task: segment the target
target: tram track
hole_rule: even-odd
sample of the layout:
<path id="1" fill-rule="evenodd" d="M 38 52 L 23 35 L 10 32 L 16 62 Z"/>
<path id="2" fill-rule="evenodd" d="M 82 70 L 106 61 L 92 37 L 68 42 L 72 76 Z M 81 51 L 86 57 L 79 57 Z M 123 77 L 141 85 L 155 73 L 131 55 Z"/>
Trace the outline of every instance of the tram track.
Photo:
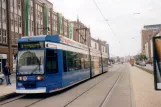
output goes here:
<path id="1" fill-rule="evenodd" d="M 121 74 L 120 74 L 115 82 L 108 93 L 106 95 L 99 107 L 106 107 L 106 104 L 110 98 L 110 97 L 112 94 L 116 86 L 123 74 L 123 72 L 122 70 Z"/>
<path id="2" fill-rule="evenodd" d="M 120 67 L 116 69 L 115 69 L 111 74 L 104 77 L 102 78 L 104 79 L 102 79 L 95 84 L 93 85 L 89 88 L 80 94 L 76 97 L 66 104 L 63 106 L 65 107 L 69 106 L 71 103 L 75 101 L 80 97 L 92 89 L 99 84 L 107 79 L 107 77 L 109 77 L 113 75 L 114 74 L 116 73 L 114 71 L 118 71 L 116 70 L 120 69 Z M 29 107 L 33 106 L 38 103 L 46 99 L 47 98 L 51 97 L 52 96 L 54 95 L 52 94 L 48 95 L 42 97 L 44 98 L 36 99 L 36 101 L 32 101 L 32 99 L 30 104 L 27 104 L 23 107 Z M 8 101 L 1 104 L 0 105 L 0 106 L 8 104 L 14 102 L 18 100 L 22 100 L 23 98 L 23 100 L 28 96 L 26 95 L 22 95 L 20 96 Z M 120 76 L 122 74 L 121 72 Z M 121 69 L 123 68 L 122 66 Z M 100 107 L 102 107 L 101 105 Z"/>
<path id="3" fill-rule="evenodd" d="M 85 91 L 81 94 L 79 95 L 75 98 L 65 105 L 62 107 L 67 107 L 68 106 L 75 101 L 84 94 L 86 93 L 96 86 L 100 83 L 106 80 L 107 78 L 105 76 L 105 78 L 101 80 L 97 83 Z M 119 77 L 120 79 L 120 77 L 122 74 L 122 72 L 121 73 L 114 84 L 111 89 L 110 92 L 113 88 L 113 87 L 116 83 L 118 79 Z M 103 107 L 101 105 L 103 104 L 101 103 L 100 107 Z M 120 70 L 122 71 L 122 69 Z M 112 74 L 114 74 L 113 72 Z"/>

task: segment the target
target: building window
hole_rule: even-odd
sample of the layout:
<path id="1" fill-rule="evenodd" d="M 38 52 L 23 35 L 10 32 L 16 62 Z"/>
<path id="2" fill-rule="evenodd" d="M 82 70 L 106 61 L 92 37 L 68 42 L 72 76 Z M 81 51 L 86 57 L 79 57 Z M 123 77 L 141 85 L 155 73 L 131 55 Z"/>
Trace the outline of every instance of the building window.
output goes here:
<path id="1" fill-rule="evenodd" d="M 14 7 L 17 8 L 17 0 L 13 0 L 14 2 Z"/>
<path id="2" fill-rule="evenodd" d="M 3 0 L 3 3 L 6 3 L 6 0 Z"/>
<path id="3" fill-rule="evenodd" d="M 13 0 L 10 0 L 10 6 L 13 7 Z"/>
<path id="4" fill-rule="evenodd" d="M 34 31 L 34 22 L 32 20 L 32 31 Z"/>
<path id="5" fill-rule="evenodd" d="M 65 26 L 67 27 L 67 22 L 65 20 L 64 25 Z"/>
<path id="6" fill-rule="evenodd" d="M 54 16 L 54 20 L 57 20 L 57 16 L 55 14 Z"/>
<path id="7" fill-rule="evenodd" d="M 18 21 L 18 16 L 19 15 L 15 14 L 15 20 Z"/>
<path id="8" fill-rule="evenodd" d="M 65 32 L 65 35 L 67 35 L 67 32 Z"/>
<path id="9" fill-rule="evenodd" d="M 15 42 L 15 36 L 14 32 L 11 32 L 12 39 L 12 43 L 14 46 Z"/>
<path id="10" fill-rule="evenodd" d="M 13 27 L 14 22 L 15 21 L 11 20 L 11 24 Z"/>
<path id="11" fill-rule="evenodd" d="M 0 42 L 2 42 L 2 32 L 0 28 Z"/>
<path id="12" fill-rule="evenodd" d="M 6 9 L 2 9 L 3 22 L 4 23 L 6 23 Z"/>
<path id="13" fill-rule="evenodd" d="M 18 8 L 20 11 L 21 9 L 21 0 L 17 0 Z M 12 1 L 14 0 L 10 0 Z"/>
<path id="14" fill-rule="evenodd" d="M 29 11 L 30 9 L 29 13 L 32 17 L 33 13 L 33 7 L 30 6 Z"/>
<path id="15" fill-rule="evenodd" d="M 31 5 L 29 6 L 33 6 L 33 2 L 34 1 L 30 0 L 29 4 Z"/>
<path id="16" fill-rule="evenodd" d="M 19 16 L 19 26 L 21 29 L 22 23 L 21 16 Z"/>
<path id="17" fill-rule="evenodd" d="M 6 30 L 3 29 L 3 43 L 7 43 L 7 37 Z"/>

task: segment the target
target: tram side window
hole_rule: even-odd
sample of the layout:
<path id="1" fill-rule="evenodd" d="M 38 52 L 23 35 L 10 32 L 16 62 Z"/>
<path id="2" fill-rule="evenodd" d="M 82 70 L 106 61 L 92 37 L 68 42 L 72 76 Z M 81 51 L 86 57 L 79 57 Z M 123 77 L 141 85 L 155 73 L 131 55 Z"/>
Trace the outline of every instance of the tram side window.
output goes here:
<path id="1" fill-rule="evenodd" d="M 79 70 L 80 70 L 84 68 L 83 65 L 83 61 L 81 61 L 82 56 L 83 55 L 75 52 L 67 52 L 67 59 L 68 71 Z"/>
<path id="2" fill-rule="evenodd" d="M 107 58 L 103 58 L 103 66 L 106 67 L 108 66 L 108 59 Z"/>
<path id="3" fill-rule="evenodd" d="M 99 59 L 99 66 L 102 67 L 102 60 L 100 56 Z"/>
<path id="4" fill-rule="evenodd" d="M 58 67 L 57 62 L 57 51 L 55 50 L 46 50 L 46 73 L 48 74 L 57 73 L 58 72 L 57 65 Z"/>
<path id="5" fill-rule="evenodd" d="M 85 61 L 84 63 L 85 69 L 89 69 L 90 68 L 90 64 L 89 61 Z"/>
<path id="6" fill-rule="evenodd" d="M 91 67 L 93 70 L 94 66 L 94 56 L 91 56 Z"/>
<path id="7" fill-rule="evenodd" d="M 75 68 L 74 57 L 73 52 L 67 52 L 67 59 L 68 67 L 68 71 L 72 71 L 76 69 Z"/>

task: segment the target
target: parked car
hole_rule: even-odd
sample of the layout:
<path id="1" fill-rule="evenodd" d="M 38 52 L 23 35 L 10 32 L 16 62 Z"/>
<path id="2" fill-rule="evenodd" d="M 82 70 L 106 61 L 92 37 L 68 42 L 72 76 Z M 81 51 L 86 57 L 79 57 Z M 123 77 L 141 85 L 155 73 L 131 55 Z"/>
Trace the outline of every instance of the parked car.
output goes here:
<path id="1" fill-rule="evenodd" d="M 150 60 L 146 61 L 146 64 L 152 64 L 152 61 L 148 61 Z"/>
<path id="2" fill-rule="evenodd" d="M 144 66 L 146 66 L 146 62 L 144 61 L 143 61 L 139 63 L 139 65 Z"/>
<path id="3" fill-rule="evenodd" d="M 3 82 L 4 80 L 4 76 L 1 72 L 0 74 L 0 86 Z"/>
<path id="4" fill-rule="evenodd" d="M 140 62 L 138 61 L 137 60 L 135 64 L 138 65 L 139 65 Z"/>

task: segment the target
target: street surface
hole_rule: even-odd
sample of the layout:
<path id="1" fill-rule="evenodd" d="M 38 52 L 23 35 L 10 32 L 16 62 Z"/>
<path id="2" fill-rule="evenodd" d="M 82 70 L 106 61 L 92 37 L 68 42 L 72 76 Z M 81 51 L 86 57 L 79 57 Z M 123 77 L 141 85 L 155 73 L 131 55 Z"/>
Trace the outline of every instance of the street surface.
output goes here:
<path id="1" fill-rule="evenodd" d="M 129 64 L 116 64 L 109 68 L 109 72 L 105 73 L 104 74 L 91 79 L 72 87 L 63 91 L 50 94 L 23 95 L 4 101 L 0 103 L 0 107 L 160 107 L 161 105 L 160 98 L 161 100 L 161 91 L 155 91 L 154 88 L 154 80 L 153 75 L 146 72 L 136 67 Z"/>
<path id="2" fill-rule="evenodd" d="M 0 103 L 0 107 L 13 107 L 11 106 L 20 107 L 69 107 L 115 107 L 119 107 L 117 106 L 124 107 L 131 107 L 132 103 L 132 98 L 130 80 L 130 75 L 129 68 L 128 64 L 117 64 L 110 68 L 109 67 L 109 72 L 82 83 L 76 86 L 61 92 L 56 93 L 47 95 L 25 95 L 19 98 L 10 99 L 10 100 Z"/>

